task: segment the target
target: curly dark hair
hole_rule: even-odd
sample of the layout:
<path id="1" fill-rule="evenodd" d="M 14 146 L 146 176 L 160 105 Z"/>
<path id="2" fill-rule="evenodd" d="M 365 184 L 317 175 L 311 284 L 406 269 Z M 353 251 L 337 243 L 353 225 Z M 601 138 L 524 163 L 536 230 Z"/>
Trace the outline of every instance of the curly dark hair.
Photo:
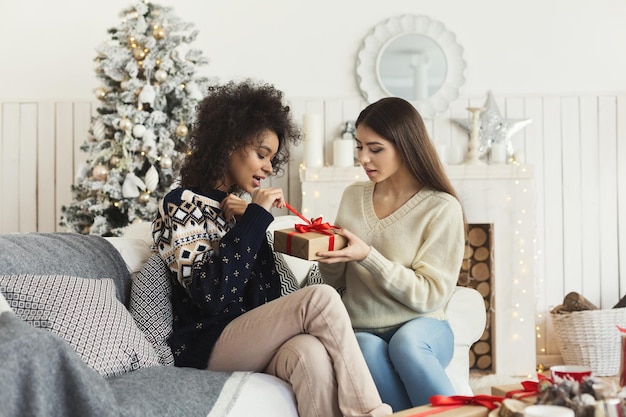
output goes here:
<path id="1" fill-rule="evenodd" d="M 295 144 L 302 138 L 299 126 L 293 121 L 289 106 L 284 105 L 284 93 L 272 85 L 247 79 L 241 82 L 231 81 L 221 85 L 213 85 L 208 88 L 208 94 L 199 104 L 195 123 L 191 133 L 189 143 L 190 149 L 180 169 L 181 186 L 206 191 L 223 185 L 228 167 L 229 154 L 233 151 L 262 140 L 260 135 L 267 130 L 273 131 L 278 137 L 279 143 L 278 150 L 272 161 L 273 175 L 278 174 L 289 159 L 289 142 Z"/>

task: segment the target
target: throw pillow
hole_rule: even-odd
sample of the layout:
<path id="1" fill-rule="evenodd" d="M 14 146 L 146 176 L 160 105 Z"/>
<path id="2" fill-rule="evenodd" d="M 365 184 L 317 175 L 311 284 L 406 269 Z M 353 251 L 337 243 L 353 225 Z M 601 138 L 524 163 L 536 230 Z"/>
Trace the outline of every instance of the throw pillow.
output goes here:
<path id="1" fill-rule="evenodd" d="M 173 330 L 173 310 L 171 300 L 172 289 L 169 274 L 169 269 L 159 254 L 153 253 L 143 267 L 137 274 L 132 283 L 129 310 L 139 329 L 145 334 L 148 341 L 152 344 L 159 356 L 162 365 L 174 365 L 174 358 L 167 341 Z"/>
<path id="2" fill-rule="evenodd" d="M 159 365 L 159 358 L 152 346 L 138 328 L 127 309 L 116 297 L 116 289 L 113 280 L 108 278 L 92 279 L 61 275 L 0 275 L 0 290 L 17 316 L 35 327 L 45 329 L 65 339 L 88 365 L 105 377 L 120 375 L 139 368 Z"/>
<path id="3" fill-rule="evenodd" d="M 289 266 L 284 254 L 278 252 L 274 252 L 276 270 L 280 278 L 281 286 L 281 297 L 299 289 L 300 286 L 295 276 L 289 267 Z M 267 230 L 266 234 L 268 242 L 273 248 L 273 230 Z"/>

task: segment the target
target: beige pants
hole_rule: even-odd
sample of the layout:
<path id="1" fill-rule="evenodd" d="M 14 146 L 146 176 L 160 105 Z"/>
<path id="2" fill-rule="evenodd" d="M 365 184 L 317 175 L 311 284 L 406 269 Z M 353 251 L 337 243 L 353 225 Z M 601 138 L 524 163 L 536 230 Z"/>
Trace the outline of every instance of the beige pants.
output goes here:
<path id="1" fill-rule="evenodd" d="M 231 322 L 225 329 L 216 344 L 209 360 L 209 369 L 216 371 L 257 371 L 274 375 L 290 383 L 295 393 L 300 417 L 367 416 L 377 417 L 391 414 L 391 408 L 382 402 L 360 350 L 347 313 L 339 295 L 332 287 L 325 285 L 314 285 L 300 290 L 249 311 Z"/>

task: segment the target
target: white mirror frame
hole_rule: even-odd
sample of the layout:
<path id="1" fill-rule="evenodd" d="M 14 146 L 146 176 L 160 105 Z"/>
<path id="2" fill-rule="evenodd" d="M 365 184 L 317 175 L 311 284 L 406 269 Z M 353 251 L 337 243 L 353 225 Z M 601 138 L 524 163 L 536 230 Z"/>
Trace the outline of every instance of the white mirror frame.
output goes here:
<path id="1" fill-rule="evenodd" d="M 379 61 L 386 46 L 399 36 L 410 34 L 418 34 L 429 37 L 440 46 L 445 56 L 447 67 L 447 72 L 443 83 L 436 93 L 427 98 L 411 101 L 423 118 L 432 119 L 436 114 L 446 111 L 451 101 L 459 97 L 459 89 L 465 81 L 463 73 L 466 67 L 466 63 L 463 58 L 463 49 L 457 42 L 454 34 L 445 28 L 442 23 L 421 15 L 403 15 L 390 18 L 374 27 L 372 31 L 367 35 L 357 56 L 357 76 L 360 89 L 365 99 L 371 103 L 389 95 L 380 82 L 379 69 Z"/>

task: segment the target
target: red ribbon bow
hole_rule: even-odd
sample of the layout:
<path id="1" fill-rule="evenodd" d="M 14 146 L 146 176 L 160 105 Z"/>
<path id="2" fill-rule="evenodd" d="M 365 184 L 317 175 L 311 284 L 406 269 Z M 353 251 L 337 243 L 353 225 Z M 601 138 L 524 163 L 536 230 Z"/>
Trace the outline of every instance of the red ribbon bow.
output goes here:
<path id="1" fill-rule="evenodd" d="M 286 208 L 293 213 L 306 222 L 306 224 L 295 224 L 294 227 L 298 233 L 315 232 L 321 233 L 329 236 L 329 241 L 328 250 L 330 251 L 334 250 L 334 234 L 327 231 L 333 229 L 340 229 L 336 226 L 322 221 L 322 217 L 315 218 L 310 220 L 302 215 L 289 204 L 285 203 Z M 291 253 L 291 234 L 287 236 L 287 251 Z"/>
<path id="2" fill-rule="evenodd" d="M 436 406 L 454 406 L 473 405 L 477 405 L 485 407 L 491 410 L 497 409 L 504 399 L 504 397 L 487 395 L 465 396 L 451 396 L 435 395 L 429 398 L 431 405 Z"/>
<path id="3" fill-rule="evenodd" d="M 513 398 L 520 399 L 540 394 L 540 387 L 539 385 L 541 381 L 545 381 L 553 383 L 552 379 L 546 376 L 539 373 L 538 375 L 537 373 L 538 381 L 527 380 L 521 382 L 522 388 L 521 390 L 515 390 L 507 392 L 506 395 L 507 398 Z"/>

